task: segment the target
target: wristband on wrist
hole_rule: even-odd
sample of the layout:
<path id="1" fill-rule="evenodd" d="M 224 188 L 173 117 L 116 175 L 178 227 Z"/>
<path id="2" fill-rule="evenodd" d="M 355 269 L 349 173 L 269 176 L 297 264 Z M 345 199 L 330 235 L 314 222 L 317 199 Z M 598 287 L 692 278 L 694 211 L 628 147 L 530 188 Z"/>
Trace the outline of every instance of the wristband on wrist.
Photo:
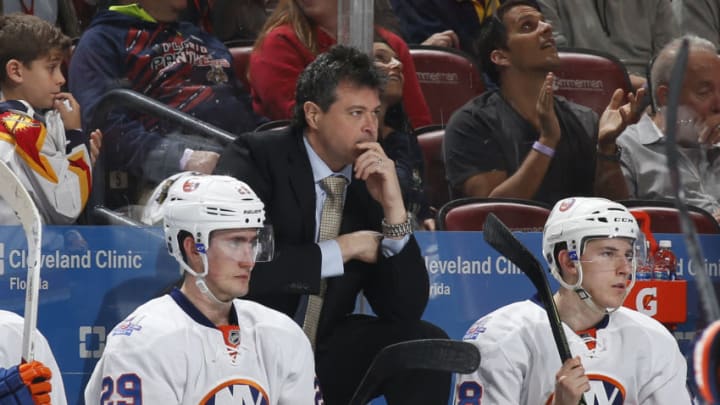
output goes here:
<path id="1" fill-rule="evenodd" d="M 187 148 L 186 148 L 183 153 L 179 162 L 180 170 L 185 170 L 185 167 L 190 159 L 192 154 L 194 150 Z"/>
<path id="2" fill-rule="evenodd" d="M 539 142 L 540 141 L 535 141 L 532 146 L 532 150 L 533 149 L 542 154 L 550 158 L 553 158 L 555 154 L 555 149 L 552 148 Z"/>
<path id="3" fill-rule="evenodd" d="M 616 145 L 616 150 L 614 154 L 605 154 L 600 151 L 599 146 L 598 146 L 596 155 L 598 159 L 615 162 L 620 162 L 621 160 L 621 156 L 622 148 L 618 145 Z"/>

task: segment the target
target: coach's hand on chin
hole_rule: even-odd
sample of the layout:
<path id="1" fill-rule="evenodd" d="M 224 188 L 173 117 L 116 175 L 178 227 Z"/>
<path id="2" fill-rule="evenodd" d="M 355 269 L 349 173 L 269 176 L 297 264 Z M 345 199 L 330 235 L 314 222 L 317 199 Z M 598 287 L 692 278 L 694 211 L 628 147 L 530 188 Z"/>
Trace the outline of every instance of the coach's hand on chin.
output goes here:
<path id="1" fill-rule="evenodd" d="M 399 224 L 407 221 L 407 212 L 404 205 L 402 194 L 395 166 L 394 161 L 387 156 L 379 143 L 375 142 L 364 142 L 356 145 L 359 154 L 354 163 L 353 168 L 355 177 L 365 181 L 369 193 L 383 208 L 385 220 L 388 224 Z"/>

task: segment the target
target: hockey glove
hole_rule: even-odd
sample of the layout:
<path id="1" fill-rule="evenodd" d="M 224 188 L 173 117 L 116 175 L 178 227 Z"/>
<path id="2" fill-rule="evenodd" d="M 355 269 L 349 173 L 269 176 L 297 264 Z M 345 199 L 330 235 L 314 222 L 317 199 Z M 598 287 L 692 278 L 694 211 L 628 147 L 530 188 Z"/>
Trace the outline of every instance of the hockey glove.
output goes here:
<path id="1" fill-rule="evenodd" d="M 39 405 L 50 404 L 50 399 L 51 383 L 50 385 L 51 371 L 42 362 L 34 361 L 5 369 L 0 367 L 0 405 Z"/>

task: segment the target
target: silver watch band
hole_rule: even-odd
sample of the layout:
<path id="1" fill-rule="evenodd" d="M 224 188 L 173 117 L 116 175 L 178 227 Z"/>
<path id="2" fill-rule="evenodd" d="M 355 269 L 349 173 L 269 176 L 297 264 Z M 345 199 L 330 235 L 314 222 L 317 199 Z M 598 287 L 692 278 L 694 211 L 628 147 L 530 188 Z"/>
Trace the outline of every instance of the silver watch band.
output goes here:
<path id="1" fill-rule="evenodd" d="M 382 219 L 381 224 L 382 228 L 382 232 L 385 237 L 396 238 L 400 238 L 410 234 L 413 232 L 412 224 L 411 219 L 411 215 L 408 211 L 405 222 L 398 224 L 388 224 L 384 218 Z"/>

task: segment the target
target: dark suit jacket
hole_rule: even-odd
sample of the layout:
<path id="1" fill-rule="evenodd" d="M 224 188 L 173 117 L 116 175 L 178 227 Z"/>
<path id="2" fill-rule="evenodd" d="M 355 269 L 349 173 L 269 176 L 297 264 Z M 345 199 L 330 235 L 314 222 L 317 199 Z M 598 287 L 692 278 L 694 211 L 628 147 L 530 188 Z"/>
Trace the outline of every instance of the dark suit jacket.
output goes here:
<path id="1" fill-rule="evenodd" d="M 291 127 L 287 129 L 243 134 L 223 151 L 215 173 L 231 175 L 247 183 L 258 195 L 263 202 L 274 229 L 276 251 L 274 261 L 267 263 L 257 263 L 252 273 L 249 298 L 281 311 L 291 316 L 295 315 L 301 295 L 319 292 L 321 261 L 321 252 L 314 240 L 315 228 L 315 187 L 310 163 L 303 142 L 302 130 Z M 429 278 L 415 238 L 411 237 L 406 246 L 396 255 L 386 259 L 381 253 L 377 264 L 350 261 L 345 264 L 343 276 L 328 279 L 327 290 L 318 330 L 318 341 L 331 332 L 332 326 L 354 310 L 357 294 L 362 290 L 376 315 L 382 318 L 393 320 L 417 320 L 422 316 L 429 297 Z M 364 181 L 353 179 L 347 189 L 340 234 L 361 230 L 379 230 L 383 213 L 381 206 L 369 194 Z"/>

